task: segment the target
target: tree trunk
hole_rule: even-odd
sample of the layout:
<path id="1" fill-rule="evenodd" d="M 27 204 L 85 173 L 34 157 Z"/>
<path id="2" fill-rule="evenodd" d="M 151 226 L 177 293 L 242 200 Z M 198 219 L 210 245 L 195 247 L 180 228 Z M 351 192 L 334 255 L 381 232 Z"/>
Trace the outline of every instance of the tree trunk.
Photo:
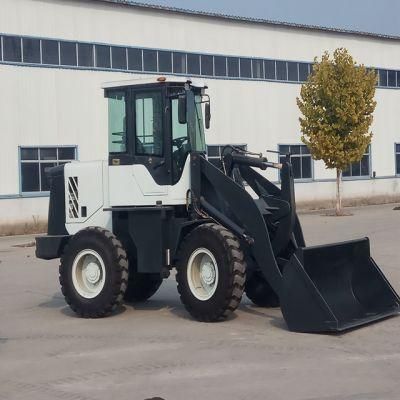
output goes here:
<path id="1" fill-rule="evenodd" d="M 342 195 L 341 191 L 342 177 L 342 170 L 338 169 L 337 168 L 336 188 L 336 213 L 337 216 L 343 215 L 342 204 Z"/>

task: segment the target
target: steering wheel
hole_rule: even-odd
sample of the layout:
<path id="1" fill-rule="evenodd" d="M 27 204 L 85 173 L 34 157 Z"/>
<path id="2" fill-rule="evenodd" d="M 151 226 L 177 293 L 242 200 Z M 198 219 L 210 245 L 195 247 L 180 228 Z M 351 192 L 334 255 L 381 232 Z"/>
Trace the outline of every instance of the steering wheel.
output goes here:
<path id="1" fill-rule="evenodd" d="M 188 141 L 188 137 L 187 136 L 183 136 L 181 137 L 175 138 L 172 140 L 172 144 L 177 147 L 178 147 L 178 149 L 182 148 L 183 144 L 187 141 Z"/>

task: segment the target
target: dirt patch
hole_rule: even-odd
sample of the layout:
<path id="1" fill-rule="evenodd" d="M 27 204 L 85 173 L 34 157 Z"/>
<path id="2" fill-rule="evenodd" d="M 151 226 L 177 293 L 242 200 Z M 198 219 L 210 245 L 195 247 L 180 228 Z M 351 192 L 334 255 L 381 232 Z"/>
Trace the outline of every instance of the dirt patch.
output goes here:
<path id="1" fill-rule="evenodd" d="M 35 242 L 33 241 L 31 242 L 20 244 L 13 245 L 12 247 L 21 248 L 26 248 L 35 247 Z"/>
<path id="2" fill-rule="evenodd" d="M 327 212 L 321 213 L 321 216 L 341 217 L 347 217 L 352 216 L 355 214 L 348 212 L 344 211 L 340 214 L 336 214 L 335 210 L 328 210 Z"/>
<path id="3" fill-rule="evenodd" d="M 40 221 L 36 222 L 28 222 L 12 224 L 6 224 L 0 225 L 0 236 L 9 236 L 27 234 L 34 234 L 43 233 L 47 231 L 47 221 Z"/>

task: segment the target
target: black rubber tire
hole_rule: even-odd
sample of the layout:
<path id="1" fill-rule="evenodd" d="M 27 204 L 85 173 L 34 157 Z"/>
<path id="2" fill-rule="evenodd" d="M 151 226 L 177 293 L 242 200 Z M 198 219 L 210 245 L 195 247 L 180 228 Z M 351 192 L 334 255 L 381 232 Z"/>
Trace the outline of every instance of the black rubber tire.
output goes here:
<path id="1" fill-rule="evenodd" d="M 182 243 L 178 254 L 176 279 L 181 300 L 187 311 L 196 319 L 203 322 L 216 322 L 227 318 L 239 305 L 243 294 L 246 277 L 246 265 L 239 241 L 232 233 L 220 225 L 212 223 L 206 223 L 196 228 L 187 235 Z M 215 258 L 217 264 L 219 276 L 216 291 L 209 300 L 201 300 L 194 296 L 189 286 L 187 275 L 188 262 L 192 253 L 197 249 L 202 247 L 205 248 L 211 252 Z"/>
<path id="2" fill-rule="evenodd" d="M 248 298 L 256 305 L 262 307 L 267 307 L 274 308 L 280 306 L 279 298 L 265 279 L 260 272 L 255 272 L 248 275 L 245 286 L 245 293 Z"/>
<path id="3" fill-rule="evenodd" d="M 97 227 L 90 227 L 80 231 L 73 236 L 65 247 L 61 260 L 59 271 L 59 278 L 62 292 L 66 301 L 74 312 L 80 316 L 86 318 L 94 318 L 105 317 L 121 306 L 127 286 L 128 278 L 128 261 L 126 253 L 120 242 L 112 233 L 105 229 Z M 97 252 L 102 259 L 106 270 L 104 287 L 100 293 L 94 298 L 86 298 L 81 296 L 75 288 L 72 279 L 72 269 L 73 263 L 76 257 L 81 251 L 86 249 L 91 249 Z"/>
<path id="4" fill-rule="evenodd" d="M 131 261 L 129 261 L 129 275 L 128 286 L 126 290 L 124 298 L 126 302 L 131 302 L 133 303 L 146 301 L 156 293 L 162 283 L 162 279 L 159 274 L 150 274 L 140 273 L 136 272 L 136 266 L 131 267 Z"/>

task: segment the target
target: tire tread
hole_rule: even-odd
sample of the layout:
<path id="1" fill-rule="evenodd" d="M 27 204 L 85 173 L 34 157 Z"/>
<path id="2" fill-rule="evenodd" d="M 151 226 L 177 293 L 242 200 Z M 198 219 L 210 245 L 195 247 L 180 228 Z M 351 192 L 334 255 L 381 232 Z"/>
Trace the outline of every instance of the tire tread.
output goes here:
<path id="1" fill-rule="evenodd" d="M 128 260 L 126 252 L 121 243 L 114 234 L 104 228 L 91 226 L 79 231 L 65 247 L 60 261 L 59 272 L 59 281 L 61 286 L 61 290 L 67 303 L 74 312 L 80 316 L 86 318 L 99 318 L 107 316 L 122 305 L 128 282 Z M 86 307 L 81 307 L 78 303 L 74 302 L 69 292 L 66 275 L 66 271 L 69 266 L 65 264 L 65 257 L 71 250 L 75 242 L 81 238 L 86 236 L 87 234 L 96 235 L 101 238 L 105 238 L 113 251 L 114 267 L 119 277 L 115 281 L 113 286 L 112 295 L 108 302 L 98 309 L 93 311 L 88 311 Z"/>

